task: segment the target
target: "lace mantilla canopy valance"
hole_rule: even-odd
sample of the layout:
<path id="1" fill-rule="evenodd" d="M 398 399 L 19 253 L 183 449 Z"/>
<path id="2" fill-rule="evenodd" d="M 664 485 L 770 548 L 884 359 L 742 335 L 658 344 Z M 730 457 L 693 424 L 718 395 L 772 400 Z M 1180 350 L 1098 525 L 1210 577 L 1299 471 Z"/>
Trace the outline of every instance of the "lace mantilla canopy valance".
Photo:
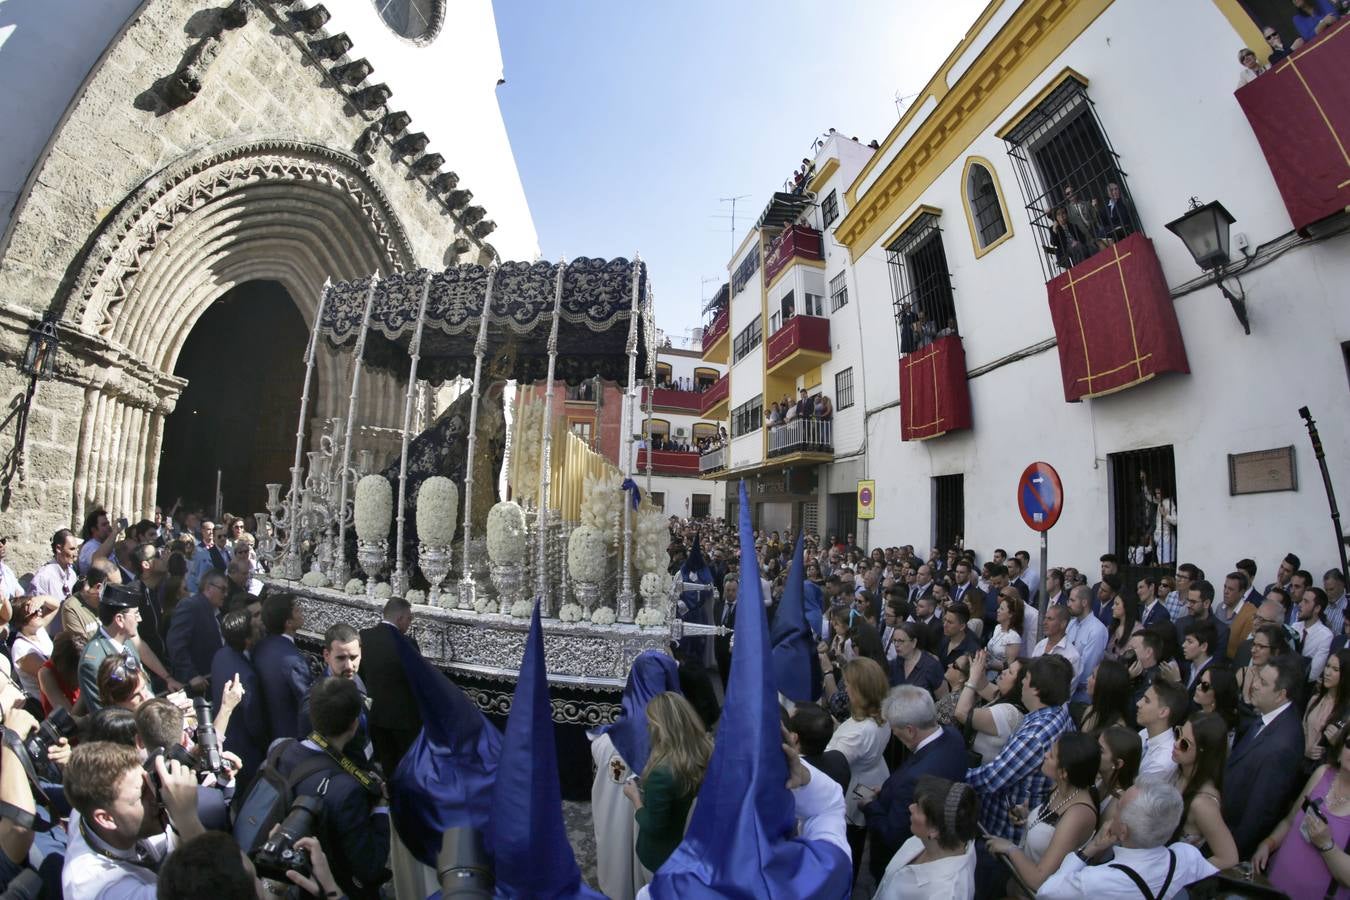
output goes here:
<path id="1" fill-rule="evenodd" d="M 607 261 L 582 257 L 564 264 L 508 262 L 499 266 L 493 279 L 490 303 L 485 302 L 490 270 L 482 265 L 459 265 L 431 275 L 417 376 L 436 382 L 474 374 L 474 348 L 485 306 L 489 309 L 486 358 L 501 356 L 514 362 L 508 376 L 528 384 L 547 377 L 549 341 L 559 265 L 564 265 L 555 379 L 572 384 L 597 376 L 626 385 L 628 378 L 627 345 L 631 315 L 639 315 L 636 340 L 638 378 L 650 376 L 654 330 L 646 265 L 621 258 Z M 381 277 L 376 287 L 364 354 L 365 363 L 407 378 L 409 353 L 428 272 L 423 269 Z M 370 279 L 333 284 L 324 301 L 320 327 L 330 344 L 339 347 L 356 344 L 369 293 Z M 637 273 L 636 310 L 633 281 Z"/>

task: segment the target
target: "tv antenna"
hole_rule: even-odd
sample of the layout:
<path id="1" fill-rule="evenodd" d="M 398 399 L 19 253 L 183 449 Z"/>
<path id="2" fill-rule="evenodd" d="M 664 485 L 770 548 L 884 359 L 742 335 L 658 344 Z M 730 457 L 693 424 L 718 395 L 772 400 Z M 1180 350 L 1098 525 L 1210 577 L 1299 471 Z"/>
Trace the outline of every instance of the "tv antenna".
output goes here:
<path id="1" fill-rule="evenodd" d="M 738 196 L 718 198 L 721 203 L 731 203 L 730 227 L 731 235 L 731 253 L 734 254 L 736 247 L 736 205 L 739 200 L 746 199 L 752 195 L 738 195 Z"/>

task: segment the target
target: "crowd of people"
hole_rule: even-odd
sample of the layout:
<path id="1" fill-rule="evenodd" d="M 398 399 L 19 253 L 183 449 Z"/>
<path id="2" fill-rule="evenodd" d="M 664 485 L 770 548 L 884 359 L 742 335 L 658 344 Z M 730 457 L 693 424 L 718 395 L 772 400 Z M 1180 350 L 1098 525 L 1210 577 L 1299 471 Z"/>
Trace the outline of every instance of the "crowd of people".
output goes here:
<path id="1" fill-rule="evenodd" d="M 1197 881 L 1252 877 L 1294 898 L 1350 893 L 1350 677 L 1350 635 L 1344 572 L 1332 567 L 1316 579 L 1291 552 L 1261 589 L 1255 560 L 1241 559 L 1214 581 L 1195 563 L 1145 569 L 1125 582 L 1121 559 L 1104 553 L 1094 578 L 1076 567 L 1052 567 L 1043 586 L 1025 551 L 995 550 L 985 562 L 960 546 L 916 556 L 913 546 L 861 549 L 851 536 L 805 537 L 800 599 L 787 603 L 795 535 L 757 531 L 754 569 L 741 564 L 735 532 L 720 522 L 671 519 L 670 571 L 686 579 L 703 564 L 713 591 L 702 620 L 729 629 L 704 654 L 680 645 L 680 680 L 694 714 L 681 717 L 683 737 L 648 714 L 652 743 L 683 747 L 676 803 L 662 802 L 659 822 L 648 803 L 636 817 L 637 836 L 656 828 L 667 846 L 697 793 L 699 762 L 720 711 L 695 674 L 705 661 L 708 680 L 729 678 L 741 584 L 753 577 L 779 637 L 792 631 L 781 618 L 802 609 L 816 648 L 794 663 L 815 675 L 811 697 L 784 703 L 785 734 L 804 760 L 840 787 L 842 826 L 858 884 L 875 883 L 877 898 L 1139 896 L 1171 897 Z M 640 859 L 650 874 L 663 860 L 659 854 Z M 629 791 L 637 805 L 644 799 L 640 783 Z"/>
<path id="2" fill-rule="evenodd" d="M 786 394 L 779 401 L 770 403 L 764 412 L 766 425 L 771 429 L 787 425 L 799 420 L 809 420 L 828 421 L 832 419 L 833 407 L 830 398 L 821 393 L 812 397 L 806 388 L 801 388 L 795 401 Z"/>
<path id="3" fill-rule="evenodd" d="M 184 898 L 258 896 L 261 876 L 305 896 L 379 898 L 390 876 L 391 840 L 384 780 L 421 729 L 390 631 L 408 631 L 412 607 L 399 597 L 387 602 L 381 624 L 360 632 L 341 622 L 324 633 L 321 660 L 294 643 L 305 613 L 292 594 L 262 590 L 250 521 L 228 515 L 219 523 L 185 512 L 179 527 L 163 516 L 130 524 L 99 510 L 90 513 L 78 535 L 65 528 L 52 535 L 52 560 L 21 578 L 0 559 L 0 620 L 5 624 L 7 652 L 0 656 L 0 709 L 6 736 L 0 755 L 0 888 L 7 896 Z M 267 782 L 315 799 L 319 812 L 313 834 L 292 836 L 305 862 L 267 850 L 267 829 L 244 837 L 240 822 L 276 824 L 286 808 L 259 820 L 255 799 Z"/>
<path id="4" fill-rule="evenodd" d="M 1238 54 L 1238 60 L 1241 67 L 1238 82 L 1239 89 L 1251 82 L 1335 24 L 1342 17 L 1350 14 L 1350 3 L 1345 0 L 1289 0 L 1290 10 L 1288 24 L 1298 36 L 1286 47 L 1279 29 L 1270 25 L 1263 26 L 1262 32 L 1269 49 L 1264 63 L 1251 48 L 1243 47 Z"/>

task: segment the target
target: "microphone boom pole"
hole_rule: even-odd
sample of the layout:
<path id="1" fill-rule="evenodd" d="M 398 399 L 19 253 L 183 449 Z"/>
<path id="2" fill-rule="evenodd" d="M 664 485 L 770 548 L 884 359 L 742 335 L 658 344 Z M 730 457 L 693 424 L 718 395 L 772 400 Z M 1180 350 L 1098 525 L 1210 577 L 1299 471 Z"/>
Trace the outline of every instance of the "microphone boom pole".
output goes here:
<path id="1" fill-rule="evenodd" d="M 1311 440 L 1315 456 L 1320 469 L 1330 509 L 1330 513 L 1336 537 L 1336 544 L 1339 555 L 1342 578 L 1346 579 L 1350 575 L 1348 571 L 1346 543 L 1341 524 L 1339 511 L 1325 457 L 1323 446 L 1315 423 L 1307 406 L 1298 409 L 1299 414 L 1303 419 Z"/>

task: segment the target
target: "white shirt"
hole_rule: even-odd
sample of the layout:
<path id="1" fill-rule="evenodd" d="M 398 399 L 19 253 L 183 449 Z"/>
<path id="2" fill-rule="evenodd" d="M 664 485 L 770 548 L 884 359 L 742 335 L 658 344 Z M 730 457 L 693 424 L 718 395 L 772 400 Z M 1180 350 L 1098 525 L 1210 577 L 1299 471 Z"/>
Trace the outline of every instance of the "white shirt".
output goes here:
<path id="1" fill-rule="evenodd" d="M 32 637 L 21 634 L 16 635 L 11 652 L 12 659 L 20 685 L 26 694 L 37 699 L 41 699 L 41 691 L 36 675 L 29 675 L 20 664 L 21 660 L 31 655 L 37 655 L 40 664 L 50 658 L 53 646 L 53 639 L 44 628 L 39 628 Z"/>
<path id="2" fill-rule="evenodd" d="M 78 573 L 82 575 L 87 573 L 92 562 L 93 556 L 101 544 L 101 542 L 91 537 L 87 539 L 81 547 L 77 558 L 76 567 Z"/>
<path id="3" fill-rule="evenodd" d="M 1316 619 L 1310 627 L 1300 620 L 1292 626 L 1302 638 L 1302 655 L 1311 659 L 1309 681 L 1315 683 L 1319 681 L 1328 658 L 1333 637 L 1330 629 Z"/>
<path id="4" fill-rule="evenodd" d="M 37 570 L 32 581 L 32 590 L 35 595 L 45 595 L 63 599 L 71 593 L 78 576 L 73 567 L 63 568 L 53 559 Z"/>
<path id="5" fill-rule="evenodd" d="M 883 755 L 891 736 L 889 725 L 870 719 L 859 720 L 851 718 L 838 725 L 825 750 L 838 750 L 847 758 L 852 771 L 847 800 L 847 818 L 854 825 L 864 825 L 864 819 L 859 809 L 860 800 L 855 791 L 860 785 L 879 790 L 890 774 Z"/>
<path id="6" fill-rule="evenodd" d="M 79 814 L 72 811 L 68 828 L 69 840 L 62 872 L 62 892 L 66 900 L 156 900 L 158 879 L 155 871 L 130 861 L 137 857 L 137 852 L 114 849 L 89 831 L 88 840 L 109 856 L 127 860 L 125 864 L 95 851 L 86 840 L 86 830 L 81 828 Z M 137 842 L 148 858 L 161 861 L 171 852 L 175 845 L 172 831 Z"/>
<path id="7" fill-rule="evenodd" d="M 1126 873 L 1107 865 L 1089 866 L 1075 853 L 1069 853 L 1059 868 L 1044 884 L 1036 894 L 1037 900 L 1080 900 L 1086 896 L 1096 900 L 1140 900 L 1141 894 L 1137 885 Z M 1113 862 L 1130 868 L 1140 876 L 1156 896 L 1166 880 L 1169 867 L 1169 849 L 1176 855 L 1176 865 L 1171 882 L 1158 900 L 1167 900 L 1177 895 L 1189 884 L 1212 875 L 1219 870 L 1205 860 L 1197 847 L 1179 842 L 1166 847 L 1143 849 L 1115 847 Z"/>
<path id="8" fill-rule="evenodd" d="M 1147 729 L 1140 729 L 1139 736 L 1144 749 L 1137 778 L 1150 775 L 1164 778 L 1170 782 L 1176 779 L 1177 765 L 1172 758 L 1172 752 L 1175 741 L 1174 731 L 1170 727 L 1158 735 L 1149 737 Z"/>
<path id="9" fill-rule="evenodd" d="M 969 900 L 974 897 L 976 855 L 973 841 L 967 843 L 965 853 L 919 864 L 912 863 L 924 850 L 920 837 L 912 836 L 895 852 L 873 897 L 877 900 Z"/>
<path id="10" fill-rule="evenodd" d="M 10 600 L 23 594 L 23 589 L 14 572 L 6 563 L 0 561 L 0 600 Z"/>
<path id="11" fill-rule="evenodd" d="M 1078 650 L 1068 639 L 1066 635 L 1061 637 L 1053 649 L 1047 650 L 1049 638 L 1042 638 L 1035 646 L 1031 654 L 1032 658 L 1044 655 L 1048 652 L 1052 655 L 1059 655 L 1070 661 L 1073 667 L 1075 684 L 1079 681 L 1081 675 L 1082 657 Z"/>

